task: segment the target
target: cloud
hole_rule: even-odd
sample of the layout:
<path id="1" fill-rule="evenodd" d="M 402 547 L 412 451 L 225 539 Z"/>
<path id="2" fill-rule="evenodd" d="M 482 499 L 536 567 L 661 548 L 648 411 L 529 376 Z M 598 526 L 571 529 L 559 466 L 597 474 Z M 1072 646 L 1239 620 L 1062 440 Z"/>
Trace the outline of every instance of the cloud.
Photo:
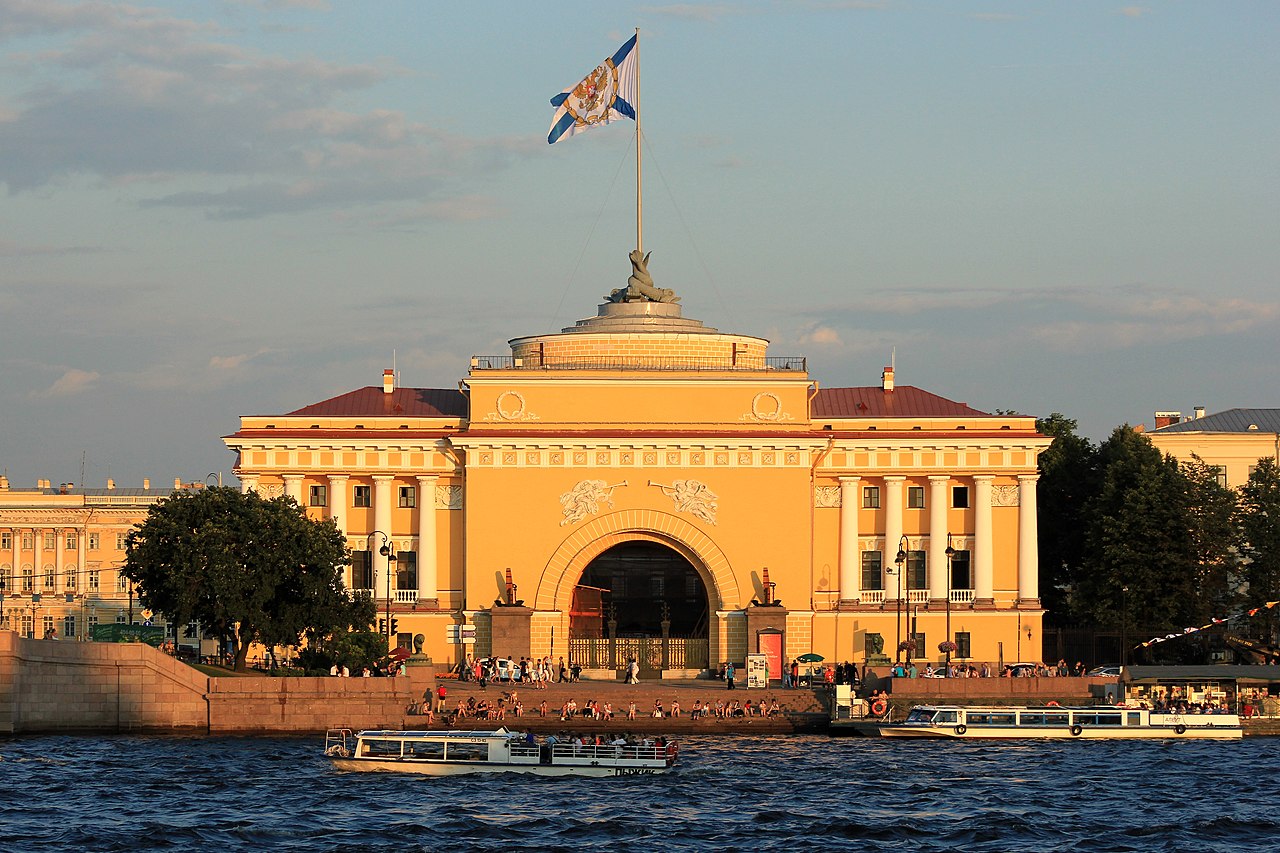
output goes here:
<path id="1" fill-rule="evenodd" d="M 1119 13 L 1124 16 L 1133 19 L 1141 17 L 1147 14 L 1152 10 L 1148 7 L 1138 6 L 1127 6 L 1119 9 Z"/>
<path id="2" fill-rule="evenodd" d="M 262 348 L 253 353 L 244 353 L 228 356 L 211 356 L 209 363 L 210 370 L 235 370 L 241 367 L 246 363 L 272 351 L 267 348 Z"/>
<path id="3" fill-rule="evenodd" d="M 26 257 L 79 255 L 100 253 L 106 250 L 100 246 L 57 246 L 25 244 L 0 238 L 0 257 Z"/>
<path id="4" fill-rule="evenodd" d="M 639 7 L 638 11 L 643 14 L 712 23 L 726 16 L 742 11 L 735 6 L 722 4 L 667 4 L 667 5 Z"/>
<path id="5" fill-rule="evenodd" d="M 999 13 L 990 12 L 986 13 L 974 13 L 967 16 L 971 19 L 988 22 L 1006 22 L 1024 20 L 1025 16 L 1009 13 Z"/>
<path id="6" fill-rule="evenodd" d="M 807 344 L 830 345 L 834 344 L 837 345 L 841 343 L 840 335 L 835 329 L 828 326 L 817 325 L 802 333 L 799 339 L 800 343 Z"/>
<path id="7" fill-rule="evenodd" d="M 32 392 L 31 396 L 41 398 L 63 397 L 76 395 L 89 390 L 95 385 L 100 378 L 100 373 L 93 371 L 86 371 L 73 368 L 67 370 L 47 389 Z"/>

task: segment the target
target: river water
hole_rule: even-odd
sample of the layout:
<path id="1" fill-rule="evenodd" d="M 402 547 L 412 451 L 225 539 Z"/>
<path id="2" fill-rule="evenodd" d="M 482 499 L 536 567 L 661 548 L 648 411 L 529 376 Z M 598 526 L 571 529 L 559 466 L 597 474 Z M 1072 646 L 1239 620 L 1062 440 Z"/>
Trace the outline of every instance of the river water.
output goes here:
<path id="1" fill-rule="evenodd" d="M 1164 851 L 1272 850 L 1280 837 L 1280 802 L 1275 797 L 1280 738 L 1252 738 L 1239 742 L 1154 742 L 954 743 L 801 736 L 684 738 L 678 771 L 662 776 L 603 779 L 546 779 L 506 774 L 437 779 L 409 776 L 335 772 L 321 756 L 322 739 L 35 736 L 0 741 L 0 850 L 79 851 L 436 851 L 555 849 L 570 851 L 765 850 Z"/>

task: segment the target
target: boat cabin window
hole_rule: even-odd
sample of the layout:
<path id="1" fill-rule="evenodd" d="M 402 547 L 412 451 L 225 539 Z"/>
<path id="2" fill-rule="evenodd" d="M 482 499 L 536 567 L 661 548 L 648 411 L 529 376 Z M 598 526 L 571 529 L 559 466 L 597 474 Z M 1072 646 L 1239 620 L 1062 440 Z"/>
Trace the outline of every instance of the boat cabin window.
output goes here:
<path id="1" fill-rule="evenodd" d="M 1138 712 L 1127 712 L 1127 726 L 1141 726 L 1141 714 Z"/>
<path id="2" fill-rule="evenodd" d="M 979 713 L 969 712 L 967 715 L 967 722 L 972 725 L 1014 725 L 1016 717 L 1015 712 L 983 712 Z"/>
<path id="3" fill-rule="evenodd" d="M 958 722 L 959 716 L 958 712 L 954 710 L 943 710 L 937 712 L 934 719 L 935 723 L 946 724 L 954 724 Z"/>
<path id="4" fill-rule="evenodd" d="M 489 746 L 488 742 L 474 743 L 459 742 L 461 743 L 449 742 L 446 758 L 451 761 L 487 761 L 489 756 Z"/>
<path id="5" fill-rule="evenodd" d="M 435 741 L 427 741 L 423 742 L 405 742 L 405 756 L 417 759 L 436 760 L 443 760 L 445 756 L 445 746 L 443 742 Z"/>
<path id="6" fill-rule="evenodd" d="M 1045 716 L 1044 712 L 1039 712 L 1032 711 L 1028 712 L 1022 712 L 1019 716 L 1019 724 L 1025 726 L 1040 726 L 1045 725 Z"/>
<path id="7" fill-rule="evenodd" d="M 373 757 L 400 757 L 401 753 L 401 741 L 397 740 L 369 739 L 364 742 L 364 754 Z"/>
<path id="8" fill-rule="evenodd" d="M 914 708 L 909 713 L 906 722 L 913 723 L 927 723 L 933 720 L 935 712 L 931 709 L 926 709 Z"/>
<path id="9" fill-rule="evenodd" d="M 1069 722 L 1069 714 L 1065 712 L 1045 712 L 1043 716 L 1045 725 L 1058 726 L 1067 726 Z"/>
<path id="10" fill-rule="evenodd" d="M 1081 725 L 1114 726 L 1118 726 L 1122 724 L 1121 712 L 1081 712 L 1074 715 L 1074 722 Z"/>

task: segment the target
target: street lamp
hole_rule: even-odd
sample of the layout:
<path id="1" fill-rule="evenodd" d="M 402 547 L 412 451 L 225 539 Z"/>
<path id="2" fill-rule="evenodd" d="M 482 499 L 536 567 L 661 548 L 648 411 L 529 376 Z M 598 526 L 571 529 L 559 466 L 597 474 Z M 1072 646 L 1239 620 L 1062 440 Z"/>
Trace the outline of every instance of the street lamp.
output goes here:
<path id="1" fill-rule="evenodd" d="M 1121 667 L 1127 666 L 1127 654 L 1128 650 L 1127 639 L 1127 594 L 1129 590 L 1127 585 L 1122 587 L 1122 624 L 1121 647 Z"/>
<path id="2" fill-rule="evenodd" d="M 374 535 L 380 536 L 382 543 L 377 552 L 386 558 L 386 573 L 385 624 L 389 651 L 391 647 L 391 637 L 392 633 L 391 620 L 391 584 L 392 564 L 397 560 L 391 539 L 387 534 L 380 530 L 374 530 L 367 536 L 367 541 L 371 541 Z"/>
<path id="3" fill-rule="evenodd" d="M 946 598 L 946 647 L 945 658 L 946 676 L 950 677 L 951 650 L 953 641 L 951 631 L 951 602 L 950 598 L 952 582 L 952 562 L 956 551 L 952 544 L 952 536 L 948 531 L 947 538 L 948 543 L 944 553 L 947 559 Z"/>
<path id="4" fill-rule="evenodd" d="M 900 538 L 899 547 L 894 561 L 897 566 L 898 580 L 897 610 L 896 625 L 898 639 L 895 663 L 899 660 L 902 650 L 901 626 L 903 601 L 903 579 L 908 557 L 906 549 L 909 545 L 907 537 L 904 533 Z M 906 590 L 908 597 L 910 590 L 909 577 L 906 584 Z"/>

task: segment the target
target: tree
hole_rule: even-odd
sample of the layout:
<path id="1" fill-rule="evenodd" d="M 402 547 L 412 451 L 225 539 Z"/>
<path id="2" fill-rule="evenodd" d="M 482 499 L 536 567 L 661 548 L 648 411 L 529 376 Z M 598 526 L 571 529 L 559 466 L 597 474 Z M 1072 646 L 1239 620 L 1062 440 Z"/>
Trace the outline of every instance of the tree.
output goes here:
<path id="1" fill-rule="evenodd" d="M 1160 630 L 1192 624 L 1197 606 L 1197 576 L 1188 518 L 1186 481 L 1173 457 L 1163 457 L 1146 436 L 1123 424 L 1099 448 L 1101 487 L 1085 509 L 1086 559 L 1072 605 L 1098 625 L 1119 627 L 1126 623 L 1136 628 Z"/>
<path id="2" fill-rule="evenodd" d="M 1272 458 L 1261 458 L 1240 491 L 1240 522 L 1243 541 L 1242 549 L 1248 561 L 1243 568 L 1248 584 L 1246 599 L 1250 605 L 1257 606 L 1280 599 L 1280 467 Z M 1273 642 L 1277 642 L 1276 609 L 1267 611 L 1270 620 L 1269 631 Z"/>
<path id="3" fill-rule="evenodd" d="M 221 487 L 194 492 L 179 492 L 151 507 L 145 520 L 129 534 L 123 574 L 136 584 L 141 603 L 178 625 L 198 621 L 203 631 L 233 645 L 236 671 L 244 670 L 250 643 L 258 642 L 270 647 L 318 641 L 353 628 L 368 629 L 376 610 L 368 596 L 349 597 L 343 586 L 341 569 L 349 560 L 343 537 L 332 520 L 311 520 L 291 497 L 264 499 L 256 493 Z"/>
<path id="4" fill-rule="evenodd" d="M 1076 435 L 1077 422 L 1057 412 L 1036 422 L 1038 431 L 1053 438 L 1053 443 L 1039 455 L 1039 479 L 1037 487 L 1038 525 L 1038 546 L 1041 599 L 1053 624 L 1063 625 L 1072 622 L 1070 591 L 1078 579 L 1085 560 L 1084 538 L 1081 534 L 1086 504 L 1098 490 L 1098 451 L 1087 438 Z"/>
<path id="5" fill-rule="evenodd" d="M 1193 454 L 1192 461 L 1181 463 L 1181 472 L 1186 482 L 1187 494 L 1187 518 L 1189 525 L 1189 541 L 1196 570 L 1197 592 L 1197 606 L 1193 614 L 1195 622 L 1200 623 L 1224 613 L 1235 605 L 1239 586 L 1237 574 L 1240 544 L 1239 528 L 1237 524 L 1237 494 L 1219 482 L 1217 470 L 1207 464 L 1197 455 Z"/>

